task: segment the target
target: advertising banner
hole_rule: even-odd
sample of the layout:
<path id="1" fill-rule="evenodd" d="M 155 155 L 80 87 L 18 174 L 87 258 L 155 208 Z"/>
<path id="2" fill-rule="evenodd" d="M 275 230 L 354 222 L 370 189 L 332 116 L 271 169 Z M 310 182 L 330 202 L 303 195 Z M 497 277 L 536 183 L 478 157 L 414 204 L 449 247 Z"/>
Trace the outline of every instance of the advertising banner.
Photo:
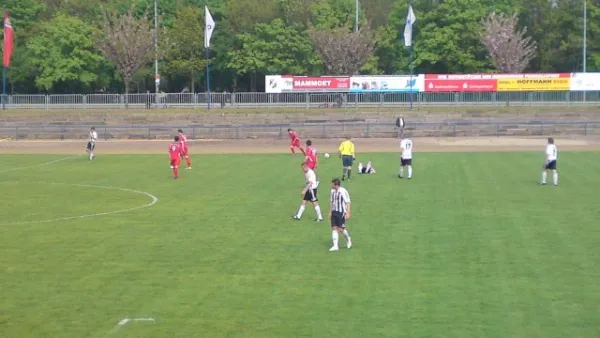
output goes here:
<path id="1" fill-rule="evenodd" d="M 441 75 L 427 74 L 425 77 L 425 92 L 493 92 L 497 91 L 497 80 L 490 77 L 485 77 L 482 75 L 464 75 L 460 76 L 450 75 Z"/>
<path id="2" fill-rule="evenodd" d="M 424 91 L 424 75 L 415 75 L 413 76 L 404 75 L 400 76 L 354 76 L 350 78 L 351 85 L 350 92 L 420 92 Z"/>
<path id="3" fill-rule="evenodd" d="M 570 91 L 600 91 L 600 73 L 572 73 L 571 77 L 570 86 Z"/>
<path id="4" fill-rule="evenodd" d="M 570 78 L 549 78 L 540 77 L 536 78 L 511 78 L 499 79 L 497 91 L 501 92 L 504 91 L 511 91 L 515 92 L 522 91 L 569 91 L 571 87 L 570 84 Z"/>
<path id="5" fill-rule="evenodd" d="M 350 87 L 350 77 L 304 77 L 294 76 L 292 80 L 293 91 L 347 91 Z"/>
<path id="6" fill-rule="evenodd" d="M 265 93 L 274 93 L 291 92 L 293 89 L 293 76 L 271 75 L 266 75 L 265 78 Z"/>

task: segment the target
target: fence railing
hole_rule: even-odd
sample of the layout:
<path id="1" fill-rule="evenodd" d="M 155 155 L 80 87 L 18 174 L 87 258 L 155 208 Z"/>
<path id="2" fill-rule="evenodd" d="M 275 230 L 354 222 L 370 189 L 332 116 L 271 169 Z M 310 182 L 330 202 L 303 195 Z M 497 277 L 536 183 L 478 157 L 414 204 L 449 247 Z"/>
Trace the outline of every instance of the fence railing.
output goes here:
<path id="1" fill-rule="evenodd" d="M 321 93 L 317 92 L 301 93 L 211 93 L 210 97 L 205 93 L 196 94 L 188 93 L 131 94 L 49 95 L 5 95 L 4 100 L 4 107 L 8 109 L 146 109 L 178 108 L 187 109 L 193 108 L 202 109 L 212 108 L 217 109 L 223 108 L 246 109 L 290 108 L 303 109 L 330 108 L 352 109 L 367 108 L 378 108 L 456 106 L 548 106 L 579 105 L 600 106 L 600 92 L 565 92 L 527 92 L 437 93 Z"/>
<path id="2" fill-rule="evenodd" d="M 340 138 L 348 135 L 359 138 L 378 137 L 396 137 L 398 132 L 393 124 L 385 123 L 325 123 L 301 124 L 200 126 L 202 125 L 176 126 L 157 125 L 153 126 L 96 126 L 99 138 L 105 140 L 131 139 L 136 140 L 161 139 L 169 139 L 174 135 L 177 128 L 185 128 L 189 139 L 228 139 L 261 138 L 284 139 L 288 137 L 287 128 L 291 127 L 301 132 L 304 138 Z M 500 136 L 533 136 L 560 135 L 587 136 L 600 135 L 600 121 L 544 122 L 536 121 L 524 122 L 499 121 L 501 122 L 417 122 L 409 123 L 405 130 L 405 134 L 411 137 L 445 137 Z M 32 139 L 58 139 L 62 140 L 87 138 L 90 126 L 84 125 L 21 125 L 17 126 L 0 126 L 0 138 L 17 140 Z"/>

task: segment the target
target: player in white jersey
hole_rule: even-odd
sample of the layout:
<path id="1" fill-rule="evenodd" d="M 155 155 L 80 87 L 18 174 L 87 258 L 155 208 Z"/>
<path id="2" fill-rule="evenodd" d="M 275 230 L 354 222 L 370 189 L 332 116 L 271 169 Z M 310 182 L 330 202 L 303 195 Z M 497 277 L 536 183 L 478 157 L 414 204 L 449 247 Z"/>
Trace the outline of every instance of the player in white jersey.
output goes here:
<path id="1" fill-rule="evenodd" d="M 408 175 L 408 179 L 412 179 L 412 156 L 413 144 L 411 140 L 407 138 L 403 138 L 400 143 L 401 153 L 401 162 L 398 177 L 402 179 L 405 165 L 407 167 Z"/>
<path id="2" fill-rule="evenodd" d="M 541 184 L 546 185 L 547 173 L 548 170 L 552 170 L 553 174 L 553 182 L 556 187 L 558 184 L 557 158 L 558 151 L 557 147 L 554 143 L 554 138 L 548 138 L 548 143 L 546 147 L 545 153 L 546 157 L 546 161 L 543 168 Z"/>
<path id="3" fill-rule="evenodd" d="M 304 188 L 301 192 L 301 194 L 303 197 L 301 205 L 296 215 L 295 214 L 292 218 L 296 220 L 300 220 L 302 215 L 305 210 L 307 202 L 311 202 L 313 204 L 317 217 L 316 221 L 319 222 L 323 221 L 323 218 L 320 207 L 318 203 L 317 190 L 319 183 L 316 176 L 315 172 L 309 168 L 308 164 L 305 162 L 300 165 L 302 169 L 305 174 L 305 178 L 306 184 Z"/>
<path id="4" fill-rule="evenodd" d="M 96 142 L 98 138 L 97 133 L 94 127 L 90 129 L 88 142 L 87 144 L 86 151 L 89 155 L 89 160 L 93 160 L 95 156 L 94 153 Z"/>

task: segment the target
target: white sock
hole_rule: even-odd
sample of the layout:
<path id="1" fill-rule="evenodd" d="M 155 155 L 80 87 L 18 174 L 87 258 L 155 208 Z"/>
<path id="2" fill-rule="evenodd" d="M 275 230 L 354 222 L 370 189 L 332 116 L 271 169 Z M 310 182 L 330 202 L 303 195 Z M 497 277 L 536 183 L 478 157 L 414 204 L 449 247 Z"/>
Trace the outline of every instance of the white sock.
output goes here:
<path id="1" fill-rule="evenodd" d="M 335 230 L 333 230 L 332 233 L 332 237 L 333 247 L 338 247 L 338 241 L 339 237 L 338 236 L 338 232 Z"/>
<path id="2" fill-rule="evenodd" d="M 545 171 L 543 171 L 542 176 L 542 181 L 541 183 L 545 184 L 546 182 L 547 176 L 547 172 Z"/>
<path id="3" fill-rule="evenodd" d="M 559 172 L 555 171 L 553 173 L 553 179 L 554 185 L 557 185 L 558 183 L 558 173 Z"/>
<path id="4" fill-rule="evenodd" d="M 318 219 L 323 219 L 323 218 L 320 207 L 321 206 L 317 205 L 316 204 L 315 209 Z"/>
<path id="5" fill-rule="evenodd" d="M 411 178 L 412 176 L 412 166 L 408 166 L 408 178 Z"/>
<path id="6" fill-rule="evenodd" d="M 403 176 L 403 167 L 400 167 L 399 175 L 402 176 Z"/>
<path id="7" fill-rule="evenodd" d="M 302 215 L 305 209 L 305 205 L 301 205 L 296 216 L 298 217 L 296 218 L 301 218 Z"/>
<path id="8" fill-rule="evenodd" d="M 351 238 L 347 230 L 345 228 L 342 233 L 343 233 L 344 237 L 348 240 L 351 240 Z"/>

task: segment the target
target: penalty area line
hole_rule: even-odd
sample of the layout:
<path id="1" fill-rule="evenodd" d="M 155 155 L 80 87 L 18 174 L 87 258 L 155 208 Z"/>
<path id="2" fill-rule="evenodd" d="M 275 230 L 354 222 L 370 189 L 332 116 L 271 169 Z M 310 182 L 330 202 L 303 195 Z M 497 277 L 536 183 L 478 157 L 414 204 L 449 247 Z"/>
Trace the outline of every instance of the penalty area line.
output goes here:
<path id="1" fill-rule="evenodd" d="M 104 337 L 105 338 L 109 337 L 117 332 L 123 327 L 129 323 L 134 322 L 149 322 L 154 323 L 156 322 L 154 318 L 148 318 L 150 317 L 146 318 L 125 318 L 119 321 Z"/>

